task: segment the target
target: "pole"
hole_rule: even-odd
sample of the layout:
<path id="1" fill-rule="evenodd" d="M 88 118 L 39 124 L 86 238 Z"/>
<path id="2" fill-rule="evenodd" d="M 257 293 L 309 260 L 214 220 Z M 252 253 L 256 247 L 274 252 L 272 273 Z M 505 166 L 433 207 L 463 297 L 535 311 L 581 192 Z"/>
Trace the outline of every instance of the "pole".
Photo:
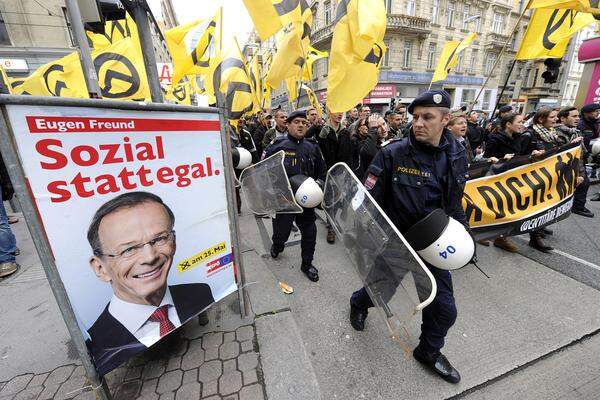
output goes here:
<path id="1" fill-rule="evenodd" d="M 502 56 L 505 51 L 508 44 L 511 40 L 517 30 L 522 19 L 528 9 L 529 1 L 523 10 L 520 15 L 511 33 L 504 44 L 489 73 L 472 103 L 468 113 L 472 111 L 480 96 L 491 77 L 496 67 L 499 63 Z"/>
<path id="2" fill-rule="evenodd" d="M 493 117 L 495 112 L 498 107 L 499 103 L 506 88 L 508 84 L 510 76 L 516 64 L 517 60 L 515 59 L 512 64 L 510 68 L 500 93 L 497 98 L 494 109 L 493 110 L 491 114 L 492 119 Z"/>
<path id="3" fill-rule="evenodd" d="M 147 5 L 144 0 L 137 0 L 133 8 L 133 17 L 137 26 L 147 78 L 150 89 L 152 102 L 159 103 L 164 102 L 156 65 L 156 60 L 148 18 L 146 10 Z"/>
<path id="4" fill-rule="evenodd" d="M 76 44 L 79 49 L 79 57 L 83 68 L 85 81 L 90 98 L 101 98 L 101 90 L 99 86 L 97 74 L 91 56 L 91 52 L 85 32 L 83 23 L 79 7 L 77 0 L 65 0 L 65 3 L 71 28 Z"/>
<path id="5" fill-rule="evenodd" d="M 19 160 L 10 130 L 3 114 L 0 118 L 0 150 L 10 176 L 18 201 L 50 286 L 52 290 L 67 328 L 81 360 L 93 392 L 98 400 L 111 400 L 111 396 L 105 380 L 100 378 L 91 359 L 83 336 L 80 330 L 65 288 L 60 278 L 56 264 L 45 235 L 44 230 L 38 217 L 37 210 L 30 197 L 24 173 Z"/>

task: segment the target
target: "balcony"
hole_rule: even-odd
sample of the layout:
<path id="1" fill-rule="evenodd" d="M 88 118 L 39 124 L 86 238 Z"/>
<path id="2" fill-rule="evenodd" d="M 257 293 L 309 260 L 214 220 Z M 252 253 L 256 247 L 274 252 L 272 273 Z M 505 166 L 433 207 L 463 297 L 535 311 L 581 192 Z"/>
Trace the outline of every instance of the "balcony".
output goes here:
<path id="1" fill-rule="evenodd" d="M 311 38 L 312 44 L 313 46 L 318 45 L 326 41 L 332 37 L 334 24 L 332 23 L 330 24 L 317 30 L 311 34 Z"/>
<path id="2" fill-rule="evenodd" d="M 387 14 L 387 31 L 390 32 L 410 33 L 421 34 L 428 34 L 431 32 L 430 19 L 401 14 Z"/>
<path id="3" fill-rule="evenodd" d="M 485 43 L 485 47 L 491 50 L 501 50 L 504 45 L 509 38 L 509 36 L 507 35 L 490 32 L 487 35 Z M 506 49 L 510 49 L 510 42 L 509 44 Z"/>

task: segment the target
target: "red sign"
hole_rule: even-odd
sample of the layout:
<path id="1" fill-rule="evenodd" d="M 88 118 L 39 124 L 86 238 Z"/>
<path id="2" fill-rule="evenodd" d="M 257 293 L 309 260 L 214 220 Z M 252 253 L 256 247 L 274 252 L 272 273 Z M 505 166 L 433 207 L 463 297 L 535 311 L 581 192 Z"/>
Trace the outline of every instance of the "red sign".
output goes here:
<path id="1" fill-rule="evenodd" d="M 396 93 L 396 85 L 392 84 L 379 84 L 375 86 L 375 88 L 369 93 L 369 98 L 391 98 L 395 97 Z"/>
<path id="2" fill-rule="evenodd" d="M 327 91 L 325 90 L 323 90 L 317 93 L 318 97 L 318 101 L 321 103 L 322 103 L 326 102 L 327 98 Z"/>

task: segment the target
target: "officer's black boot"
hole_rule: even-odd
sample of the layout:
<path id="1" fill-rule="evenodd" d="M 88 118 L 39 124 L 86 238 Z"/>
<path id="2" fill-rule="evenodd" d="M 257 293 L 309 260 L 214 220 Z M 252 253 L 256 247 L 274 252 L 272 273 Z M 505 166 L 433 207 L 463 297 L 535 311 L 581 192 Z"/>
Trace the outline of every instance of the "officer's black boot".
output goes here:
<path id="1" fill-rule="evenodd" d="M 350 302 L 350 321 L 353 328 L 358 331 L 363 331 L 365 326 L 365 322 L 368 315 L 368 309 L 364 309 L 359 307 L 354 304 L 352 300 Z"/>
<path id="2" fill-rule="evenodd" d="M 281 252 L 283 252 L 283 251 L 285 247 L 284 245 L 278 245 L 273 243 L 270 250 L 270 254 L 272 258 L 276 259 Z"/>
<path id="3" fill-rule="evenodd" d="M 445 356 L 438 351 L 436 352 L 429 352 L 422 349 L 420 344 L 413 351 L 413 357 L 420 363 L 430 370 L 438 375 L 447 382 L 455 384 L 460 382 L 461 378 L 459 373 L 450 363 Z"/>
<path id="4" fill-rule="evenodd" d="M 316 282 L 319 280 L 318 271 L 312 264 L 312 262 L 304 262 L 303 260 L 301 267 L 302 272 L 307 276 L 310 281 Z"/>

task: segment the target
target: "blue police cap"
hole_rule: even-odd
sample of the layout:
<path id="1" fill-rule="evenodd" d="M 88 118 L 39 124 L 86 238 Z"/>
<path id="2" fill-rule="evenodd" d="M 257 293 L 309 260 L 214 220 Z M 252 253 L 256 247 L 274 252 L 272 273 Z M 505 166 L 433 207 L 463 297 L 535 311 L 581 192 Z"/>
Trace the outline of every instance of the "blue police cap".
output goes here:
<path id="1" fill-rule="evenodd" d="M 425 92 L 416 98 L 407 108 L 408 112 L 412 114 L 415 107 L 418 106 L 432 107 L 449 108 L 451 107 L 451 99 L 449 93 L 444 90 L 430 90 Z"/>
<path id="2" fill-rule="evenodd" d="M 595 111 L 599 109 L 600 109 L 600 104 L 592 103 L 591 104 L 587 104 L 582 107 L 581 110 L 582 113 L 587 113 Z"/>
<path id="3" fill-rule="evenodd" d="M 298 118 L 302 118 L 306 119 L 307 118 L 306 113 L 305 111 L 297 110 L 290 113 L 287 118 L 286 121 L 288 123 L 292 122 L 294 119 Z"/>

